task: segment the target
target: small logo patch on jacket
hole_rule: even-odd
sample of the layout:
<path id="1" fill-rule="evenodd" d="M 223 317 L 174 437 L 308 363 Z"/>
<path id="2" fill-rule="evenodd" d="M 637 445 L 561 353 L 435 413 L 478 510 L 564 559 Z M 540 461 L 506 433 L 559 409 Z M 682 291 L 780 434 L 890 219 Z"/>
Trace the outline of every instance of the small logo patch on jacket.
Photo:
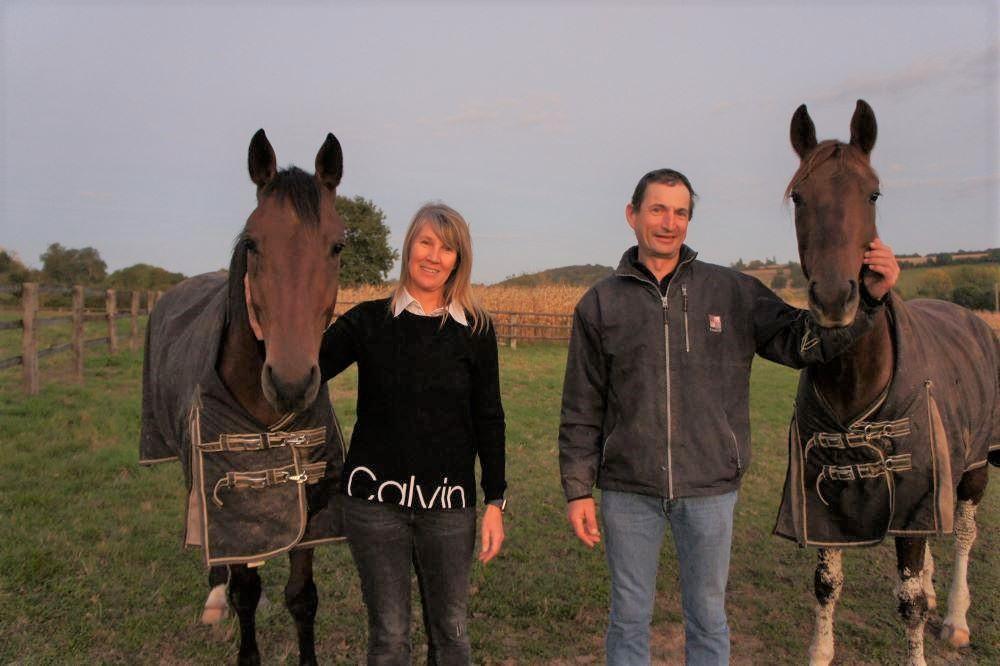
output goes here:
<path id="1" fill-rule="evenodd" d="M 722 319 L 721 315 L 709 314 L 708 319 L 709 331 L 713 333 L 722 333 Z"/>

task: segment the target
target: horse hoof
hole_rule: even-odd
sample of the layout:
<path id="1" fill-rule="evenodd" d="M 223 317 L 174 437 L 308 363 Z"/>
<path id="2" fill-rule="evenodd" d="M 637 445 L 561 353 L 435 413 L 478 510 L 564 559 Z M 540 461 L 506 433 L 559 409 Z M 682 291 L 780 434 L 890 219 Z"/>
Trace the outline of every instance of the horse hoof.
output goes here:
<path id="1" fill-rule="evenodd" d="M 948 624 L 944 624 L 941 630 L 940 639 L 947 641 L 953 648 L 963 648 L 970 646 L 970 635 L 968 629 L 958 628 Z"/>

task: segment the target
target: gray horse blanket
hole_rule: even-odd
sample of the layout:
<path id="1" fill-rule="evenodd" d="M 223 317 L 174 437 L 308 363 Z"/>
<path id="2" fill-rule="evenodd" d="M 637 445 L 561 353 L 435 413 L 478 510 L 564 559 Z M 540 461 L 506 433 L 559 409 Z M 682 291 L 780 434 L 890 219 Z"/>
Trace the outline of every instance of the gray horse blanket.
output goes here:
<path id="1" fill-rule="evenodd" d="M 847 423 L 839 422 L 812 383 L 809 369 L 801 374 L 789 436 L 788 468 L 775 534 L 797 541 L 802 546 L 835 547 L 877 544 L 887 536 L 944 535 L 952 532 L 956 489 L 963 473 L 986 464 L 989 452 L 1000 448 L 1000 344 L 989 326 L 971 312 L 948 302 L 929 300 L 903 301 L 893 296 L 888 305 L 895 349 L 893 376 L 884 394 L 868 409 Z"/>
<path id="2" fill-rule="evenodd" d="M 140 465 L 180 460 L 188 486 L 184 545 L 203 547 L 206 566 L 260 562 L 294 548 L 312 547 L 341 537 L 339 481 L 344 459 L 343 439 L 324 384 L 307 412 L 287 414 L 274 424 L 260 424 L 235 401 L 216 371 L 216 361 L 223 334 L 227 300 L 227 273 L 219 272 L 193 277 L 172 288 L 156 305 L 148 323 L 143 375 Z"/>

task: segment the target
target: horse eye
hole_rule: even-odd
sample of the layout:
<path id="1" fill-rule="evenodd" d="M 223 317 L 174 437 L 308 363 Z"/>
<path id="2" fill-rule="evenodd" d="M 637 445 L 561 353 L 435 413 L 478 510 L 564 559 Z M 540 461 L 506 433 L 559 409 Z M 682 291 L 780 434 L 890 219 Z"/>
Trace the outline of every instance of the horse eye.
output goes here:
<path id="1" fill-rule="evenodd" d="M 881 195 L 881 191 L 875 191 L 870 195 L 869 199 L 870 203 L 874 204 L 878 200 Z"/>
<path id="2" fill-rule="evenodd" d="M 803 199 L 800 193 L 796 191 L 791 191 L 790 197 L 792 201 L 795 206 L 801 206 L 803 203 Z"/>
<path id="3" fill-rule="evenodd" d="M 343 250 L 345 246 L 344 242 L 339 242 L 332 245 L 331 250 L 331 256 L 335 257 L 340 254 Z"/>

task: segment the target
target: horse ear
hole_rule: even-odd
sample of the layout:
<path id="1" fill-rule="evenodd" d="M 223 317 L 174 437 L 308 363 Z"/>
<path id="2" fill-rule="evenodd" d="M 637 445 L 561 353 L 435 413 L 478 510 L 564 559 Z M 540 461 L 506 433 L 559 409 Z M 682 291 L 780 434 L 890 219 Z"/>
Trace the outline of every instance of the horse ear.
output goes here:
<path id="1" fill-rule="evenodd" d="M 869 154 L 875 145 L 877 134 L 877 125 L 873 110 L 864 100 L 858 99 L 851 123 L 851 133 L 850 144 L 858 148 L 865 154 Z"/>
<path id="2" fill-rule="evenodd" d="M 817 145 L 815 126 L 808 113 L 806 105 L 802 104 L 797 109 L 793 115 L 790 128 L 790 136 L 792 147 L 801 159 L 805 159 L 806 155 L 812 151 Z"/>
<path id="3" fill-rule="evenodd" d="M 277 170 L 275 153 L 263 129 L 259 129 L 254 135 L 249 146 L 248 159 L 249 176 L 259 189 L 265 186 L 275 175 Z"/>
<path id="4" fill-rule="evenodd" d="M 315 165 L 316 177 L 325 188 L 332 191 L 339 185 L 343 172 L 343 156 L 340 143 L 332 133 L 328 133 L 327 137 L 317 154 Z"/>

